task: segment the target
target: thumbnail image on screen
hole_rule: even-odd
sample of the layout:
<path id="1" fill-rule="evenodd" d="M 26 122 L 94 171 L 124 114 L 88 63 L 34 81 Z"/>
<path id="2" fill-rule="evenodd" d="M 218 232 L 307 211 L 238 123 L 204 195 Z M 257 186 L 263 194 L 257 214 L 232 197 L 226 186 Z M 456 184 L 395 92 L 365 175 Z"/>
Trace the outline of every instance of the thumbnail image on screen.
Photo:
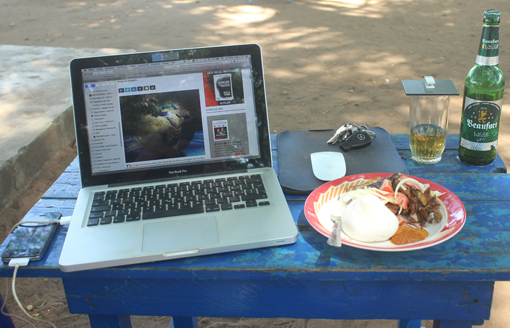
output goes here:
<path id="1" fill-rule="evenodd" d="M 241 104 L 245 102 L 244 96 L 242 71 L 238 69 L 230 70 L 218 72 L 207 72 L 203 73 L 205 98 L 206 106 L 209 107 L 225 105 Z"/>
<path id="2" fill-rule="evenodd" d="M 126 163 L 189 156 L 197 156 L 205 154 L 204 140 L 201 115 L 199 90 L 179 91 L 126 96 L 120 97 L 120 104 L 125 150 Z"/>

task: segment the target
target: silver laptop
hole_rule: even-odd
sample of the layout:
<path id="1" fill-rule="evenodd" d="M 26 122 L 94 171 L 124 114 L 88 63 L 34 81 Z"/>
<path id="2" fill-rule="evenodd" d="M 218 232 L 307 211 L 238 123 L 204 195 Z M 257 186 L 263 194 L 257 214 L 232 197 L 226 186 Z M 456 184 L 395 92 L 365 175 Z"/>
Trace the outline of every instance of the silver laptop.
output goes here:
<path id="1" fill-rule="evenodd" d="M 273 167 L 272 162 L 261 50 L 259 46 L 252 44 L 164 51 L 75 59 L 70 65 L 76 133 L 82 184 L 59 262 L 62 271 L 67 272 L 148 262 L 290 244 L 297 241 L 297 230 Z"/>

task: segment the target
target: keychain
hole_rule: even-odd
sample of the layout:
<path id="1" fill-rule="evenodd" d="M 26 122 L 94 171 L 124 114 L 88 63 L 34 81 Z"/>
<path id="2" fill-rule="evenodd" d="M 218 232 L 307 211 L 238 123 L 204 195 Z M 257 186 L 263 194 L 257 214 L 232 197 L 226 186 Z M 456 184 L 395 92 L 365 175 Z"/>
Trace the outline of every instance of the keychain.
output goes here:
<path id="1" fill-rule="evenodd" d="M 376 138 L 376 134 L 372 131 L 365 125 L 359 125 L 351 123 L 346 123 L 336 130 L 335 134 L 328 140 L 328 144 L 334 144 L 340 141 L 340 148 L 345 151 L 350 151 L 348 150 L 363 148 L 371 144 L 372 140 Z"/>
<path id="2" fill-rule="evenodd" d="M 355 132 L 344 141 L 340 143 L 340 148 L 345 151 L 350 151 L 348 150 L 363 148 L 367 146 L 371 143 L 373 139 L 372 138 L 370 134 L 366 131 L 360 130 L 362 131 L 357 131 Z M 375 134 L 374 137 L 375 139 Z"/>

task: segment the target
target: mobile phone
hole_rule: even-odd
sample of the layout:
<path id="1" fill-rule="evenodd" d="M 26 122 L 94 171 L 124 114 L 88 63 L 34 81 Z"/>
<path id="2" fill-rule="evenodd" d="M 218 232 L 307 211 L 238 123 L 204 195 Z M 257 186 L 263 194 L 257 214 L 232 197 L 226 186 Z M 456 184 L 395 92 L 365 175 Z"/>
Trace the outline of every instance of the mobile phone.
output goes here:
<path id="1" fill-rule="evenodd" d="M 28 258 L 32 261 L 36 261 L 42 259 L 58 227 L 58 223 L 21 223 L 11 234 L 11 239 L 1 255 L 3 262 L 8 263 L 11 259 L 20 258 Z M 36 214 L 28 215 L 23 218 L 23 221 L 35 221 L 48 222 L 58 220 L 61 216 L 61 214 L 56 212 L 51 212 L 44 214 Z"/>

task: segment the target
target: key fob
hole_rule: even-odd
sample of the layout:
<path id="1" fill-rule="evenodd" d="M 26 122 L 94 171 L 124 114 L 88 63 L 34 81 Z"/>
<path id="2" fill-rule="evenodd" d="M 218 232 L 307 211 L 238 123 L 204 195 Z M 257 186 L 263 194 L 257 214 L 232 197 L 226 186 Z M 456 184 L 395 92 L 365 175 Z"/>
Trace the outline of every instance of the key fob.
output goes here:
<path id="1" fill-rule="evenodd" d="M 340 143 L 340 148 L 345 151 L 349 151 L 349 150 L 362 148 L 368 146 L 372 141 L 372 139 L 370 135 L 365 131 L 356 131 L 344 141 Z"/>

